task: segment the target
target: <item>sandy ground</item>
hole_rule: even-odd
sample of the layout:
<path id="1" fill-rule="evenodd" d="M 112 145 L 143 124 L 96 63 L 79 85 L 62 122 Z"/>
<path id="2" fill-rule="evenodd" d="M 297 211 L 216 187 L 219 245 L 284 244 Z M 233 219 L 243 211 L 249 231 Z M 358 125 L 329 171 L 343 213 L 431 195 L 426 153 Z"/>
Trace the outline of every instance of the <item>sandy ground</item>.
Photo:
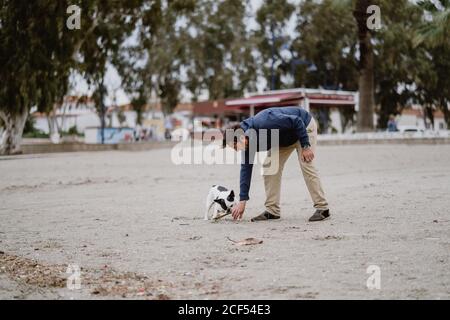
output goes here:
<path id="1" fill-rule="evenodd" d="M 170 160 L 170 151 L 77 153 L 25 156 L 0 159 L 0 299 L 107 299 L 111 298 L 188 299 L 352 299 L 450 299 L 450 146 L 365 145 L 361 146 L 323 146 L 318 149 L 317 162 L 332 212 L 332 219 L 318 223 L 308 223 L 307 219 L 312 213 L 311 202 L 294 156 L 289 159 L 283 176 L 282 197 L 282 220 L 269 222 L 251 223 L 249 219 L 263 210 L 264 194 L 262 179 L 256 169 L 246 214 L 240 223 L 227 220 L 214 223 L 202 221 L 206 194 L 213 183 L 237 188 L 239 172 L 238 165 L 173 165 Z M 81 290 L 70 290 L 65 287 L 65 268 L 69 263 L 81 266 Z M 381 272 L 381 289 L 369 290 L 366 285 L 369 265 L 377 265 Z M 251 237 L 263 240 L 262 245 L 238 246 L 228 239 L 241 240 Z"/>

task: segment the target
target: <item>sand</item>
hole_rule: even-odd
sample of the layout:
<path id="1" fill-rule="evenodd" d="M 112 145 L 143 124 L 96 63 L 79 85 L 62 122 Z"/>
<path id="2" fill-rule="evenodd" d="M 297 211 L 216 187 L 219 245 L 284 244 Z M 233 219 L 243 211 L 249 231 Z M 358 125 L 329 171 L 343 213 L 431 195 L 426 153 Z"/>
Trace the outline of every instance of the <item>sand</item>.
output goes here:
<path id="1" fill-rule="evenodd" d="M 284 172 L 282 190 L 282 220 L 254 223 L 248 220 L 263 211 L 264 191 L 261 176 L 255 171 L 248 205 L 243 221 L 233 222 L 227 218 L 217 223 L 203 221 L 205 198 L 211 185 L 220 184 L 238 189 L 239 166 L 235 165 L 173 165 L 170 160 L 170 149 L 141 152 L 110 152 L 31 155 L 0 159 L 0 299 L 99 299 L 126 298 L 161 299 L 450 299 L 450 145 L 362 145 L 358 146 L 318 146 L 317 162 L 331 207 L 332 219 L 317 223 L 306 222 L 314 211 L 294 155 L 289 159 Z M 70 263 L 81 267 L 81 290 L 69 290 L 65 285 L 65 269 Z M 380 267 L 380 288 L 371 290 L 366 285 L 369 265 Z M 239 246 L 230 240 L 238 241 L 249 237 L 262 240 L 262 244 Z"/>

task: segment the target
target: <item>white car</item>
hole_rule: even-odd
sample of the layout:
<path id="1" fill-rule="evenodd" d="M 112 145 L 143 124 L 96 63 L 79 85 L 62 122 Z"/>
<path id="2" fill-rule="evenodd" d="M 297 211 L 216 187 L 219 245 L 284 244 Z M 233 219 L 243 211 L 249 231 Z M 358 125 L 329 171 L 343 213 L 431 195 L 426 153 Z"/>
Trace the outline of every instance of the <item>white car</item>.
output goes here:
<path id="1" fill-rule="evenodd" d="M 398 126 L 398 129 L 400 133 L 423 133 L 424 131 L 425 130 L 416 126 Z"/>

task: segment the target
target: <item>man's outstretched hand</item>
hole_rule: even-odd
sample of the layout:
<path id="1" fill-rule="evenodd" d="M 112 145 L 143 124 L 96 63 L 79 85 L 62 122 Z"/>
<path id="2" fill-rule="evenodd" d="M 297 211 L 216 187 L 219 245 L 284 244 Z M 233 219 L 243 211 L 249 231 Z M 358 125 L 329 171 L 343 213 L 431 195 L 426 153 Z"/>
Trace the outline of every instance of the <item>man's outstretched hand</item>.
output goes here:
<path id="1" fill-rule="evenodd" d="M 240 201 L 237 205 L 233 207 L 232 212 L 232 216 L 234 220 L 241 219 L 244 213 L 246 205 L 246 201 Z"/>

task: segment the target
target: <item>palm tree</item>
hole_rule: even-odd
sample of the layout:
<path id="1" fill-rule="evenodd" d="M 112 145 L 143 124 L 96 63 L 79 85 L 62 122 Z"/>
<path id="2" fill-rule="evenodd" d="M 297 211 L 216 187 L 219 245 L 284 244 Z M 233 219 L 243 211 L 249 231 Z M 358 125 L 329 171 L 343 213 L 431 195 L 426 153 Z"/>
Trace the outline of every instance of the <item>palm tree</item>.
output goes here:
<path id="1" fill-rule="evenodd" d="M 424 43 L 431 47 L 435 47 L 449 44 L 450 28 L 450 0 L 441 0 L 434 3 L 429 0 L 418 2 L 418 6 L 431 15 L 431 20 L 429 19 L 420 27 L 414 40 L 416 45 Z"/>
<path id="2" fill-rule="evenodd" d="M 447 70 L 449 65 L 448 61 L 445 57 L 449 55 L 450 49 L 450 0 L 444 0 L 436 1 L 424 0 L 417 3 L 419 7 L 423 9 L 425 13 L 425 21 L 418 29 L 414 41 L 414 46 L 425 45 L 426 49 L 434 55 L 433 62 L 438 72 L 438 79 L 436 91 L 439 92 L 438 97 L 436 102 L 442 110 L 447 124 L 450 129 L 450 111 L 448 106 L 450 98 L 449 96 L 450 92 L 448 88 L 449 86 Z"/>

